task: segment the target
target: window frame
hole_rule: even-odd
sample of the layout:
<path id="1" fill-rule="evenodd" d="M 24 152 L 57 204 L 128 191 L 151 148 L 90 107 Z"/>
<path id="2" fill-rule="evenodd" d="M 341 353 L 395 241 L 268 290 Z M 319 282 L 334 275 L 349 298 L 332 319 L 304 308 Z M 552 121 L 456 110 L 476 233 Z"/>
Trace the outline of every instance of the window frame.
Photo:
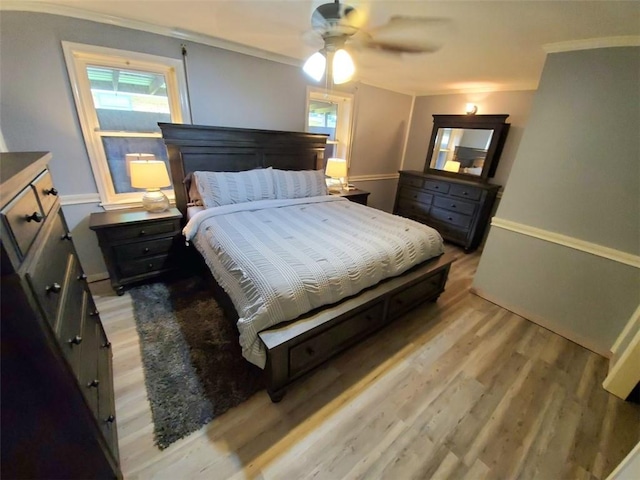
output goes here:
<path id="1" fill-rule="evenodd" d="M 173 58 L 92 45 L 61 41 L 68 73 L 83 136 L 102 206 L 107 210 L 141 206 L 141 192 L 116 193 L 102 142 L 102 137 L 162 138 L 162 133 L 113 131 L 104 131 L 99 128 L 98 116 L 92 98 L 90 82 L 86 73 L 87 66 L 102 66 L 108 68 L 119 68 L 142 71 L 157 74 L 162 74 L 165 78 L 172 123 L 183 123 L 190 115 L 186 78 L 181 60 Z M 172 202 L 176 199 L 172 187 L 164 191 Z"/>
<path id="2" fill-rule="evenodd" d="M 346 160 L 348 170 L 350 166 L 350 162 L 352 146 L 351 142 L 354 119 L 354 94 L 308 86 L 307 91 L 305 118 L 305 131 L 309 131 L 309 107 L 311 101 L 321 101 L 333 103 L 337 104 L 336 132 L 334 145 L 336 145 L 335 156 Z"/>

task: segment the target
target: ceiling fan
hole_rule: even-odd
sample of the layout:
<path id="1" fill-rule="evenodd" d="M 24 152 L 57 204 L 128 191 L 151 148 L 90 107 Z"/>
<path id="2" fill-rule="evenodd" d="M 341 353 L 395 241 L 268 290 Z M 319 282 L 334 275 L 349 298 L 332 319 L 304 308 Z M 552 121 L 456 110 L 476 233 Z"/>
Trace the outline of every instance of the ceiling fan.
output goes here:
<path id="1" fill-rule="evenodd" d="M 355 66 L 351 57 L 345 48 L 355 51 L 367 49 L 392 54 L 418 54 L 435 52 L 442 46 L 439 38 L 434 38 L 430 27 L 447 23 L 448 20 L 441 18 L 394 16 L 384 25 L 366 30 L 363 27 L 366 22 L 365 15 L 356 8 L 336 1 L 321 5 L 315 9 L 311 17 L 311 24 L 314 36 L 322 39 L 324 46 L 304 63 L 303 70 L 317 82 L 324 75 L 328 59 L 330 72 L 327 77 L 331 76 L 334 84 L 340 84 L 349 81 L 355 73 Z"/>

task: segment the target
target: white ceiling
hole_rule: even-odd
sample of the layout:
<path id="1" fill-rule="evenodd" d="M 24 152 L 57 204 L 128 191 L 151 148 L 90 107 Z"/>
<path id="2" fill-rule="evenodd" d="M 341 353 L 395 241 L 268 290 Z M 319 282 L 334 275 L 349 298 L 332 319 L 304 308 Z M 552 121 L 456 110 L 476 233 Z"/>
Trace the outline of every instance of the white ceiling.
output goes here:
<path id="1" fill-rule="evenodd" d="M 429 54 L 396 56 L 368 51 L 356 52 L 357 79 L 365 83 L 403 92 L 419 94 L 536 89 L 545 58 L 545 45 L 571 42 L 551 47 L 560 50 L 593 45 L 593 39 L 616 37 L 614 44 L 640 44 L 640 1 L 529 1 L 519 0 L 497 1 L 422 1 L 354 0 L 347 3 L 366 12 L 368 19 L 366 28 L 384 24 L 391 15 L 441 17 L 450 19 L 450 27 L 432 31 L 444 44 L 439 51 Z M 125 1 L 75 0 L 49 0 L 45 2 L 3 2 L 3 9 L 16 9 L 16 4 L 32 10 L 64 12 L 83 17 L 87 11 L 102 14 L 98 20 L 118 24 L 121 18 L 141 22 L 138 27 L 152 30 L 157 27 L 182 38 L 198 38 L 217 45 L 217 39 L 233 42 L 229 48 L 250 52 L 300 66 L 318 46 L 309 45 L 310 17 L 315 8 L 326 0 L 213 0 L 203 1 L 181 0 L 131 0 Z"/>

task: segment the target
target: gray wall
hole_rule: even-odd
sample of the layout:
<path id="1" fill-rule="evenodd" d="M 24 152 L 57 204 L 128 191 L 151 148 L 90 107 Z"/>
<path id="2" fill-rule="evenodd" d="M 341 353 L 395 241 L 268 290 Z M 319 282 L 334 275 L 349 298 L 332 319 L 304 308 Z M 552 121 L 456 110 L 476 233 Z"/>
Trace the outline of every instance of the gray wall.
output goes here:
<path id="1" fill-rule="evenodd" d="M 515 161 L 496 217 L 635 255 L 640 254 L 640 89 L 640 47 L 624 47 L 550 54 L 547 59 L 528 125 Z M 622 263 L 494 226 L 490 231 L 473 285 L 480 293 L 502 305 L 541 321 L 554 330 L 601 352 L 607 352 L 640 302 L 640 270 Z"/>
<path id="2" fill-rule="evenodd" d="M 115 26 L 47 14 L 4 11 L 0 17 L 0 127 L 9 151 L 45 150 L 53 153 L 51 171 L 57 186 L 63 196 L 93 194 L 97 192 L 75 108 L 61 45 L 63 40 L 164 56 L 181 60 L 181 40 Z M 188 79 L 190 90 L 193 122 L 199 124 L 301 131 L 304 127 L 307 80 L 300 68 L 203 45 L 187 42 Z M 353 138 L 352 172 L 358 175 L 395 172 L 399 161 L 398 142 L 407 119 L 411 97 L 373 87 L 351 85 L 342 89 L 356 94 L 356 131 Z M 88 228 L 88 214 L 101 210 L 97 202 L 63 207 L 84 267 L 88 274 L 94 275 L 106 272 L 95 236 Z M 392 203 L 393 190 L 369 181 L 374 185 L 371 196 L 372 204 L 384 207 Z M 375 101 L 378 109 L 368 105 Z"/>
<path id="3" fill-rule="evenodd" d="M 416 98 L 407 146 L 404 169 L 423 171 L 432 130 L 434 114 L 464 114 L 466 103 L 475 103 L 478 107 L 478 114 L 510 114 L 506 121 L 511 124 L 507 140 L 497 168 L 496 175 L 488 182 L 505 186 L 525 128 L 528 120 L 535 91 L 517 91 L 515 92 L 499 92 L 476 94 L 457 94 L 422 96 Z"/>

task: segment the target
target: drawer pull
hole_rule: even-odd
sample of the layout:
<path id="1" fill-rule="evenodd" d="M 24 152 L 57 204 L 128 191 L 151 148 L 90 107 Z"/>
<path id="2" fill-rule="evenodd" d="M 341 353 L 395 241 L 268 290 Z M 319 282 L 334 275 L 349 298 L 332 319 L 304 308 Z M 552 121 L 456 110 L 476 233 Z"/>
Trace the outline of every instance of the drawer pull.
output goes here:
<path id="1" fill-rule="evenodd" d="M 56 196 L 58 195 L 58 192 L 56 188 L 52 187 L 51 189 L 44 189 L 43 191 L 45 195 L 49 195 Z"/>
<path id="2" fill-rule="evenodd" d="M 37 223 L 43 222 L 42 221 L 44 217 L 38 212 L 34 212 L 33 214 L 29 215 L 25 215 L 25 220 L 28 222 L 34 221 Z"/>
<path id="3" fill-rule="evenodd" d="M 401 305 L 405 302 L 403 300 L 398 298 L 397 300 L 396 298 L 396 304 Z"/>
<path id="4" fill-rule="evenodd" d="M 448 217 L 449 222 L 450 221 L 453 221 L 453 218 L 452 217 Z"/>
<path id="5" fill-rule="evenodd" d="M 463 191 L 462 193 L 465 197 L 466 195 L 467 197 L 468 193 L 467 191 Z"/>
<path id="6" fill-rule="evenodd" d="M 77 335 L 71 339 L 68 340 L 68 343 L 73 346 L 74 345 L 80 345 L 82 341 L 82 337 L 78 335 Z"/>
<path id="7" fill-rule="evenodd" d="M 72 238 L 72 234 L 69 232 L 68 232 L 61 236 L 61 240 L 66 240 L 70 241 Z"/>
<path id="8" fill-rule="evenodd" d="M 93 380 L 87 384 L 87 387 L 92 388 L 90 387 L 96 388 L 98 387 L 100 382 L 99 381 L 98 379 L 95 379 Z"/>
<path id="9" fill-rule="evenodd" d="M 456 204 L 451 204 L 451 208 L 457 208 Z"/>
<path id="10" fill-rule="evenodd" d="M 85 273 L 80 274 L 82 275 L 77 276 L 77 280 L 86 280 L 87 276 Z"/>
<path id="11" fill-rule="evenodd" d="M 315 350 L 313 348 L 309 347 L 307 347 L 306 350 L 305 350 L 308 355 L 313 356 L 315 354 Z"/>
<path id="12" fill-rule="evenodd" d="M 97 316 L 99 315 L 99 311 L 96 309 L 95 309 L 88 314 L 91 316 Z"/>
<path id="13" fill-rule="evenodd" d="M 139 234 L 142 236 L 146 234 L 145 230 L 141 230 Z"/>
<path id="14" fill-rule="evenodd" d="M 49 285 L 48 284 L 45 288 L 46 293 L 59 293 L 61 290 L 61 285 L 55 282 L 53 284 Z"/>
<path id="15" fill-rule="evenodd" d="M 149 253 L 149 251 L 150 251 L 148 247 L 146 247 L 143 249 L 143 253 Z"/>
<path id="16" fill-rule="evenodd" d="M 110 349 L 111 347 L 111 342 L 107 341 L 105 343 L 101 345 L 101 349 L 102 348 Z"/>
<path id="17" fill-rule="evenodd" d="M 110 415 L 104 420 L 106 424 L 107 423 L 113 423 L 115 421 L 115 417 L 114 415 Z"/>

